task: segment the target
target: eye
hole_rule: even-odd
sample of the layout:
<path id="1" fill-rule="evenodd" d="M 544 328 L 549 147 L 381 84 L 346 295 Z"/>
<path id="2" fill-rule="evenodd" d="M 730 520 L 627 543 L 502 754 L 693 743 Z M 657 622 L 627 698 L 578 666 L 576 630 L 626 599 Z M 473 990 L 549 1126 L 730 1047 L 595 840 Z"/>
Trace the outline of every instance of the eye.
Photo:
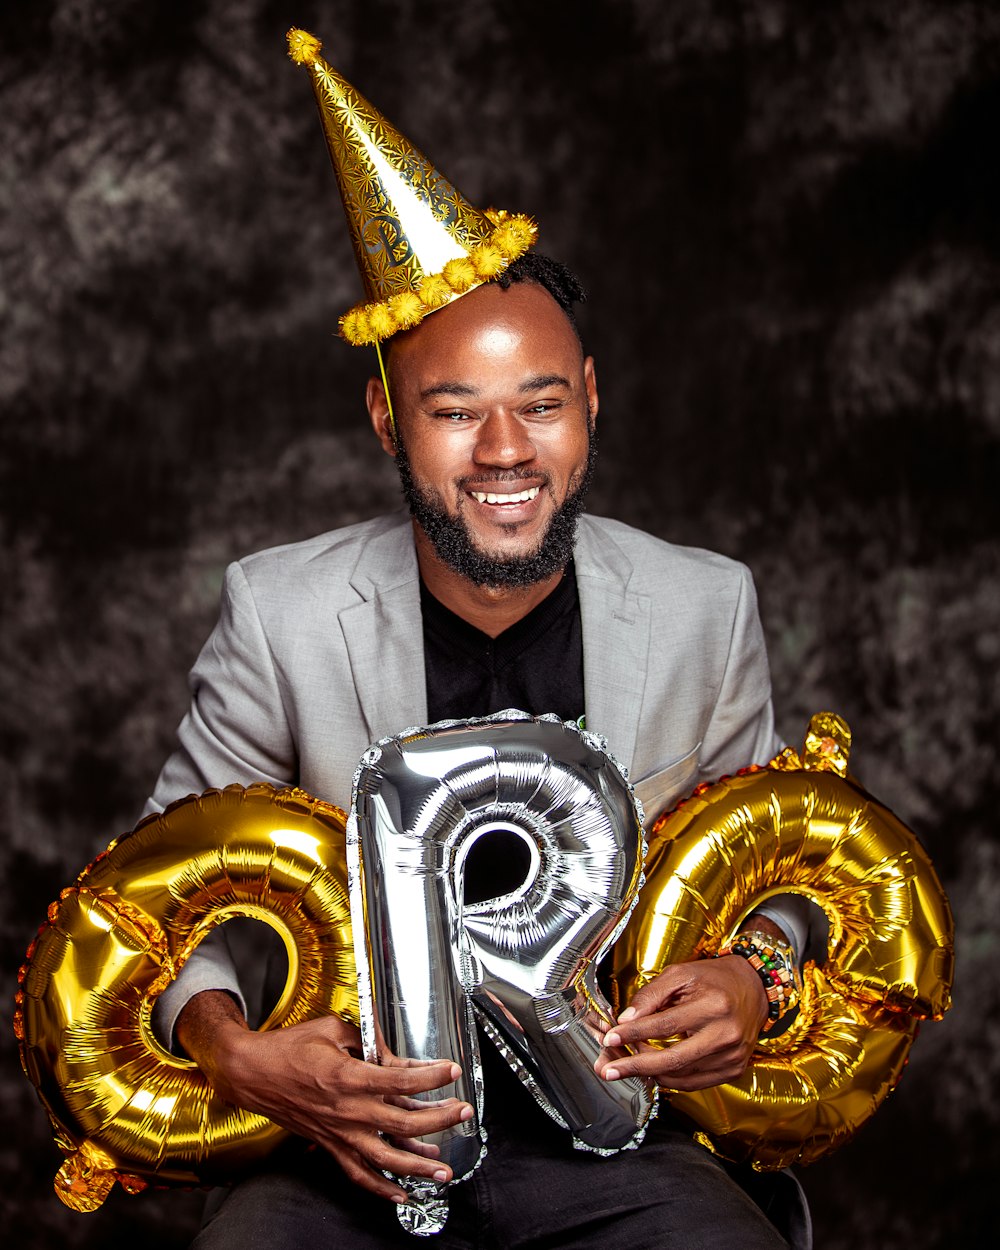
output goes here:
<path id="1" fill-rule="evenodd" d="M 473 419 L 467 412 L 452 410 L 445 410 L 434 413 L 435 419 L 458 423 L 470 421 Z"/>
<path id="2" fill-rule="evenodd" d="M 550 401 L 541 401 L 526 409 L 527 413 L 533 415 L 546 415 L 555 411 L 561 406 L 558 403 Z"/>

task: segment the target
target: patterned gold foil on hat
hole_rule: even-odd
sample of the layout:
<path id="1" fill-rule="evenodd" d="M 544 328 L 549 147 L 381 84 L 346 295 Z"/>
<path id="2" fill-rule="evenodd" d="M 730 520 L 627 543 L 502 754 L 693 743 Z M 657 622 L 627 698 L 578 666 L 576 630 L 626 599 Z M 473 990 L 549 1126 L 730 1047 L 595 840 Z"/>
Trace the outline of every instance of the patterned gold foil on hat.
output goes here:
<path id="1" fill-rule="evenodd" d="M 528 217 L 475 208 L 384 116 L 320 56 L 321 41 L 299 29 L 288 33 L 289 56 L 309 69 L 328 147 L 335 170 L 367 299 L 347 312 L 340 320 L 341 335 L 354 345 L 379 342 L 418 323 L 429 312 L 448 303 L 501 273 L 509 263 L 532 247 L 538 232 Z"/>

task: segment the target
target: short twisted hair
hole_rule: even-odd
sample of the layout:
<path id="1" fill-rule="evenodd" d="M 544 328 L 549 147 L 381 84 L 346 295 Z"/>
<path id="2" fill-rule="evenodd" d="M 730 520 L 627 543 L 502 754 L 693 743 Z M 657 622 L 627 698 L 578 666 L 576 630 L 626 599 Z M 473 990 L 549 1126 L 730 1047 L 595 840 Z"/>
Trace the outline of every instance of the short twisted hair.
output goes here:
<path id="1" fill-rule="evenodd" d="M 493 281 L 506 291 L 513 283 L 534 282 L 543 287 L 553 298 L 566 315 L 579 337 L 574 308 L 574 304 L 586 302 L 586 292 L 576 275 L 564 264 L 538 252 L 530 251 L 515 260 Z"/>

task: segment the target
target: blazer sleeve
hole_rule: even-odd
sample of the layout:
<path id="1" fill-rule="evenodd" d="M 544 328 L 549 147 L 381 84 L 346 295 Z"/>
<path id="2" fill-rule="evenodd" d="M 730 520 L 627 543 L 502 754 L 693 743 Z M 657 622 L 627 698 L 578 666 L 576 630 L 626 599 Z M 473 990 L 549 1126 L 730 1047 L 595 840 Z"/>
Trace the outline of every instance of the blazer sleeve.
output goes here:
<path id="1" fill-rule="evenodd" d="M 702 779 L 712 781 L 752 763 L 766 763 L 784 746 L 775 733 L 769 667 L 752 576 L 745 566 L 739 565 L 740 583 L 723 674 L 703 738 L 699 767 Z"/>
<path id="2" fill-rule="evenodd" d="M 233 783 L 268 782 L 278 787 L 294 783 L 297 775 L 297 754 L 273 657 L 242 565 L 234 563 L 227 569 L 219 619 L 190 674 L 192 704 L 178 731 L 179 745 L 163 767 L 144 813 L 162 811 L 167 804 L 187 795 Z M 208 989 L 229 992 L 246 1015 L 246 1006 L 222 925 L 202 940 L 176 979 L 157 999 L 152 1016 L 153 1029 L 163 1044 L 172 1048 L 175 1021 L 183 1007 L 193 996 Z"/>
<path id="3" fill-rule="evenodd" d="M 747 568 L 741 565 L 741 583 L 725 670 L 704 742 L 700 770 L 704 778 L 713 780 L 753 763 L 764 764 L 774 757 L 785 745 L 775 733 L 768 659 L 752 576 Z M 804 897 L 784 894 L 772 898 L 756 909 L 751 916 L 766 916 L 780 926 L 791 942 L 801 962 L 812 935 L 812 907 Z"/>
<path id="4" fill-rule="evenodd" d="M 228 567 L 223 588 L 219 621 L 202 650 L 190 675 L 191 705 L 178 730 L 179 746 L 164 765 L 145 812 L 159 811 L 170 802 L 189 794 L 234 783 L 268 782 L 278 787 L 295 783 L 298 769 L 296 747 L 272 653 L 245 573 L 239 562 Z"/>

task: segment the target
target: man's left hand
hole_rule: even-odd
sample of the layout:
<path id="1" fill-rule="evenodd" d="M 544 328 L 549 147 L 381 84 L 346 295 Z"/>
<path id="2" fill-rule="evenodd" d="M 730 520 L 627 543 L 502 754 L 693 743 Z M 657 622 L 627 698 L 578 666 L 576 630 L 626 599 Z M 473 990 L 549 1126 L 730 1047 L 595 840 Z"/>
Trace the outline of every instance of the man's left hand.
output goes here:
<path id="1" fill-rule="evenodd" d="M 741 956 L 731 955 L 670 966 L 637 992 L 604 1039 L 604 1048 L 594 1067 L 607 1081 L 629 1076 L 652 1077 L 668 1089 L 687 1091 L 710 1087 L 736 1079 L 745 1071 L 767 1014 L 767 1001 L 760 978 Z M 634 1047 L 638 1053 L 619 1057 L 611 1052 L 623 1046 Z M 678 1038 L 662 1049 L 649 1045 L 651 1041 Z"/>

